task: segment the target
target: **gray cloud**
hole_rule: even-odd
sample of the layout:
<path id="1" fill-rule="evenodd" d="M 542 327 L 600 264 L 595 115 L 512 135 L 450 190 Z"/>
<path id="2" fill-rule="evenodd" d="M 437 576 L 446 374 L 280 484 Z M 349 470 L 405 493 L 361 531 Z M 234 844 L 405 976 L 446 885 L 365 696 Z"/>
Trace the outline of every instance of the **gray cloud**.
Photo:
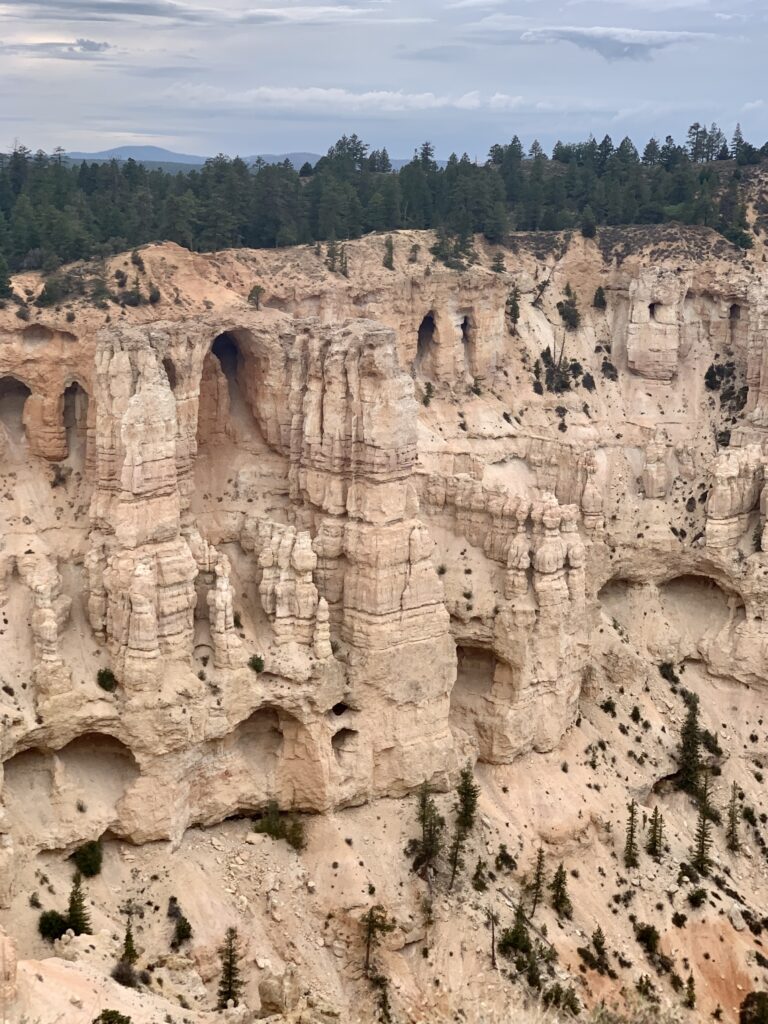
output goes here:
<path id="1" fill-rule="evenodd" d="M 403 50 L 397 53 L 399 59 L 418 61 L 432 61 L 440 63 L 451 63 L 465 58 L 469 50 L 468 46 L 461 44 L 442 44 L 415 50 Z"/>
<path id="2" fill-rule="evenodd" d="M 7 15 L 20 21 L 32 17 L 76 21 L 102 22 L 122 20 L 126 18 L 162 19 L 180 23 L 199 23 L 216 17 L 215 11 L 204 11 L 170 0 L 8 0 L 0 5 Z"/>
<path id="3" fill-rule="evenodd" d="M 34 43 L 0 43 L 0 54 L 26 56 L 43 59 L 92 60 L 97 59 L 106 52 L 113 48 L 110 43 L 81 38 L 73 42 L 49 41 Z"/>
<path id="4" fill-rule="evenodd" d="M 635 29 L 631 28 L 562 26 L 536 28 L 525 31 L 521 36 L 521 42 L 533 43 L 569 42 L 581 48 L 593 51 L 608 60 L 647 60 L 657 51 L 674 45 L 701 41 L 710 38 L 709 34 L 696 32 Z"/>

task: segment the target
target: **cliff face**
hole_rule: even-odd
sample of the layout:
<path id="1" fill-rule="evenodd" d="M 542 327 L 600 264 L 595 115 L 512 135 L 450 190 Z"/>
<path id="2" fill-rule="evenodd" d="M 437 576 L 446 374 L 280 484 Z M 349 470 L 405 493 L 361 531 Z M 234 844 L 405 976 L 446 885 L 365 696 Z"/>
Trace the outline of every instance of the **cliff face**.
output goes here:
<path id="1" fill-rule="evenodd" d="M 262 810 L 272 798 L 284 809 L 323 812 L 410 793 L 425 779 L 441 790 L 465 761 L 503 767 L 532 752 L 555 751 L 583 705 L 656 662 L 683 663 L 727 684 L 764 687 L 768 641 L 764 480 L 768 418 L 768 282 L 762 264 L 740 258 L 713 234 L 669 228 L 600 240 L 519 237 L 496 273 L 488 250 L 463 271 L 448 271 L 428 255 L 429 237 L 395 235 L 395 271 L 384 269 L 382 237 L 348 244 L 349 278 L 330 273 L 312 249 L 194 255 L 169 245 L 144 249 L 139 286 L 160 288 L 160 304 L 103 311 L 79 301 L 21 322 L 11 306 L 0 313 L 0 535 L 2 625 L 0 906 L 12 906 L 22 873 L 40 851 L 69 851 L 88 838 L 181 842 L 187 829 Z M 570 331 L 557 308 L 571 294 L 582 318 Z M 512 287 L 519 291 L 520 320 L 509 317 Z M 245 298 L 256 283 L 264 288 L 258 310 Z M 604 289 L 608 308 L 591 305 L 598 287 Z"/>

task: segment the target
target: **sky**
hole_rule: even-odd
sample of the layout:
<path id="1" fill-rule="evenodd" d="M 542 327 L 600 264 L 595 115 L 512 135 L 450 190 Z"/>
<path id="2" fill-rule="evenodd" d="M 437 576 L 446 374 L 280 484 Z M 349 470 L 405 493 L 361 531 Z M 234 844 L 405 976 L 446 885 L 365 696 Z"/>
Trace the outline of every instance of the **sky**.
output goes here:
<path id="1" fill-rule="evenodd" d="M 0 151 L 18 142 L 32 148 L 94 151 L 126 144 L 155 145 L 203 156 L 308 151 L 322 153 L 342 134 L 355 132 L 375 148 L 386 146 L 391 156 L 408 158 L 423 140 L 432 141 L 440 158 L 455 152 L 484 160 L 490 145 L 519 136 L 527 146 L 537 137 L 548 150 L 556 140 L 571 141 L 609 133 L 616 143 L 628 135 L 640 146 L 652 135 L 682 138 L 691 122 L 718 122 L 729 136 L 738 121 L 750 141 L 761 146 L 768 138 L 768 77 L 764 71 L 768 40 L 768 6 L 764 0 L 281 0 L 11 0 L 0 3 Z"/>

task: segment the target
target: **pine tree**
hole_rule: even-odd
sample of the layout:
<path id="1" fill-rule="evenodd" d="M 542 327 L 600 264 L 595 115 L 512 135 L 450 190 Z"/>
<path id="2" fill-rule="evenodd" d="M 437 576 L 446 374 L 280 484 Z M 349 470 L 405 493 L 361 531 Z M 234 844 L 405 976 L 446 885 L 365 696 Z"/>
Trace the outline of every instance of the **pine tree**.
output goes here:
<path id="1" fill-rule="evenodd" d="M 413 868 L 431 883 L 443 845 L 443 834 L 445 827 L 445 819 L 439 814 L 428 785 L 425 781 L 418 791 L 418 820 L 421 827 L 421 837 L 410 841 L 407 847 L 407 854 L 414 856 Z"/>
<path id="2" fill-rule="evenodd" d="M 571 918 L 573 909 L 571 901 L 567 891 L 567 875 L 562 861 L 557 868 L 550 887 L 552 895 L 552 906 L 560 917 Z"/>
<path id="3" fill-rule="evenodd" d="M 741 848 L 738 825 L 739 818 L 738 801 L 738 788 L 735 782 L 732 784 L 731 797 L 728 809 L 728 820 L 726 830 L 726 842 L 728 850 L 735 853 L 739 852 Z"/>
<path id="4" fill-rule="evenodd" d="M 7 262 L 4 256 L 0 252 L 0 299 L 10 298 L 13 294 L 13 290 L 11 284 Z"/>
<path id="5" fill-rule="evenodd" d="M 498 251 L 494 256 L 491 265 L 491 270 L 496 273 L 505 273 L 506 267 L 503 255 Z"/>
<path id="6" fill-rule="evenodd" d="M 461 771 L 457 791 L 457 825 L 469 833 L 474 827 L 480 791 L 480 787 L 475 782 L 471 765 L 467 764 Z"/>
<path id="7" fill-rule="evenodd" d="M 637 830 L 637 807 L 636 802 L 633 798 L 628 807 L 629 816 L 626 828 L 626 836 L 624 852 L 624 863 L 626 868 L 635 868 L 639 866 L 638 846 L 636 834 Z"/>
<path id="8" fill-rule="evenodd" d="M 646 846 L 646 850 L 648 854 L 658 861 L 662 859 L 663 851 L 663 818 L 657 805 L 651 815 L 649 836 Z"/>
<path id="9" fill-rule="evenodd" d="M 394 243 L 391 235 L 385 239 L 385 254 L 383 260 L 383 266 L 387 269 L 394 270 Z"/>
<path id="10" fill-rule="evenodd" d="M 586 206 L 582 212 L 581 229 L 581 233 L 584 238 L 590 239 L 595 237 L 596 233 L 596 221 L 594 212 L 591 206 Z"/>
<path id="11" fill-rule="evenodd" d="M 607 955 L 607 949 L 605 936 L 602 928 L 598 925 L 591 937 L 592 944 L 596 955 L 599 967 L 603 969 L 608 966 Z"/>
<path id="12" fill-rule="evenodd" d="M 221 964 L 221 977 L 219 982 L 217 1008 L 226 1010 L 231 1000 L 234 1006 L 239 1005 L 239 998 L 243 985 L 240 975 L 240 963 L 241 955 L 239 946 L 237 929 L 231 925 L 226 932 L 224 942 L 218 951 Z"/>
<path id="13" fill-rule="evenodd" d="M 395 926 L 394 922 L 389 920 L 384 908 L 380 903 L 368 909 L 361 919 L 364 934 L 365 950 L 364 968 L 366 975 L 370 975 L 371 955 L 379 943 L 381 936 L 393 930 Z"/>
<path id="14" fill-rule="evenodd" d="M 701 730 L 699 722 L 699 698 L 694 694 L 688 694 L 686 698 L 687 708 L 687 714 L 681 731 L 679 759 L 678 787 L 692 795 L 697 795 L 699 787 L 701 770 Z"/>
<path id="15" fill-rule="evenodd" d="M 463 853 L 466 841 L 466 834 L 457 824 L 451 844 L 449 848 L 448 857 L 451 874 L 448 887 L 449 892 L 452 890 L 457 874 L 465 867 L 465 863 Z"/>
<path id="16" fill-rule="evenodd" d="M 604 290 L 602 286 L 597 287 L 593 300 L 593 306 L 595 309 L 604 310 L 607 308 L 607 302 Z"/>
<path id="17" fill-rule="evenodd" d="M 705 802 L 701 800 L 699 806 L 699 813 L 692 854 L 692 864 L 700 874 L 704 875 L 708 874 L 710 863 L 709 853 L 712 843 L 712 827 Z"/>
<path id="18" fill-rule="evenodd" d="M 85 901 L 85 895 L 82 888 L 82 876 L 78 871 L 74 876 L 73 882 L 69 897 L 67 917 L 68 927 L 77 935 L 92 933 L 91 928 L 90 918 Z"/>
<path id="19" fill-rule="evenodd" d="M 541 846 L 538 851 L 534 875 L 530 888 L 532 902 L 530 915 L 532 919 L 536 912 L 537 907 L 543 896 L 546 880 L 544 852 Z"/>
<path id="20" fill-rule="evenodd" d="M 499 944 L 499 952 L 506 956 L 517 954 L 527 955 L 532 952 L 533 947 L 522 902 L 521 900 L 517 905 L 512 928 L 504 929 Z"/>
<path id="21" fill-rule="evenodd" d="M 686 993 L 684 1001 L 684 1006 L 689 1009 L 694 1009 L 696 1005 L 696 999 L 695 982 L 692 974 L 689 974 L 686 984 Z"/>
<path id="22" fill-rule="evenodd" d="M 517 335 L 517 327 L 520 317 L 520 307 L 519 302 L 520 294 L 517 285 L 515 285 L 509 295 L 506 305 L 506 310 L 507 318 L 511 327 L 511 334 Z"/>
<path id="23" fill-rule="evenodd" d="M 138 953 L 135 946 L 132 929 L 132 918 L 129 914 L 127 922 L 122 952 L 121 956 L 121 960 L 132 965 L 136 963 L 138 959 Z"/>
<path id="24" fill-rule="evenodd" d="M 495 970 L 497 966 L 496 953 L 496 944 L 495 935 L 496 927 L 499 922 L 499 916 L 490 906 L 486 910 L 486 919 L 490 928 L 491 944 L 491 967 Z"/>

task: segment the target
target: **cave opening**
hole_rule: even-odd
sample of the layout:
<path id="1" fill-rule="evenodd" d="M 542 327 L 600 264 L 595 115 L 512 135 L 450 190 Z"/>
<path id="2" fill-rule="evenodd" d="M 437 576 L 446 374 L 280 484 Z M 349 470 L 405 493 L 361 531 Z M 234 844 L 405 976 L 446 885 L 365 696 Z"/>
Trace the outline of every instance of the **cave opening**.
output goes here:
<path id="1" fill-rule="evenodd" d="M 129 747 L 109 734 L 91 732 L 79 736 L 58 751 L 39 748 L 31 748 L 14 756 L 4 765 L 5 773 L 3 799 L 12 830 L 21 837 L 45 835 L 50 843 L 71 842 L 73 822 L 79 839 L 97 838 L 107 827 L 119 833 L 119 803 L 139 776 L 139 768 Z"/>
<path id="2" fill-rule="evenodd" d="M 450 696 L 450 723 L 452 728 L 469 736 L 477 746 L 481 756 L 486 753 L 487 741 L 485 723 L 489 718 L 487 701 L 493 689 L 497 665 L 497 660 L 493 651 L 489 649 L 460 644 L 456 648 L 457 660 L 457 679 Z"/>
<path id="3" fill-rule="evenodd" d="M 741 307 L 738 303 L 734 303 L 730 306 L 729 313 L 729 318 L 732 322 L 737 321 L 741 319 Z"/>
<path id="4" fill-rule="evenodd" d="M 175 365 L 170 357 L 165 357 L 162 362 L 168 381 L 170 387 L 173 393 L 175 392 L 177 387 L 177 375 Z"/>
<path id="5" fill-rule="evenodd" d="M 474 327 L 470 315 L 464 315 L 461 325 L 462 342 L 464 357 L 464 364 L 467 372 L 474 373 L 475 350 Z"/>
<path id="6" fill-rule="evenodd" d="M 429 312 L 423 319 L 418 330 L 416 365 L 417 369 L 423 368 L 428 368 L 436 345 L 436 326 L 433 312 Z"/>
<path id="7" fill-rule="evenodd" d="M 0 419 L 10 440 L 17 443 L 23 442 L 26 438 L 23 417 L 25 404 L 31 393 L 30 388 L 16 378 L 11 376 L 0 377 Z"/>
<path id="8" fill-rule="evenodd" d="M 88 396 L 86 392 L 78 382 L 73 382 L 64 390 L 63 423 L 66 435 L 68 457 L 81 465 L 84 464 L 87 434 Z"/>
<path id="9" fill-rule="evenodd" d="M 337 760 L 341 760 L 346 755 L 352 754 L 356 753 L 358 732 L 349 728 L 342 728 L 332 736 L 332 747 Z"/>
<path id="10" fill-rule="evenodd" d="M 657 320 L 658 311 L 659 311 L 661 304 L 657 302 L 651 302 L 648 307 L 650 319 L 654 321 Z"/>

